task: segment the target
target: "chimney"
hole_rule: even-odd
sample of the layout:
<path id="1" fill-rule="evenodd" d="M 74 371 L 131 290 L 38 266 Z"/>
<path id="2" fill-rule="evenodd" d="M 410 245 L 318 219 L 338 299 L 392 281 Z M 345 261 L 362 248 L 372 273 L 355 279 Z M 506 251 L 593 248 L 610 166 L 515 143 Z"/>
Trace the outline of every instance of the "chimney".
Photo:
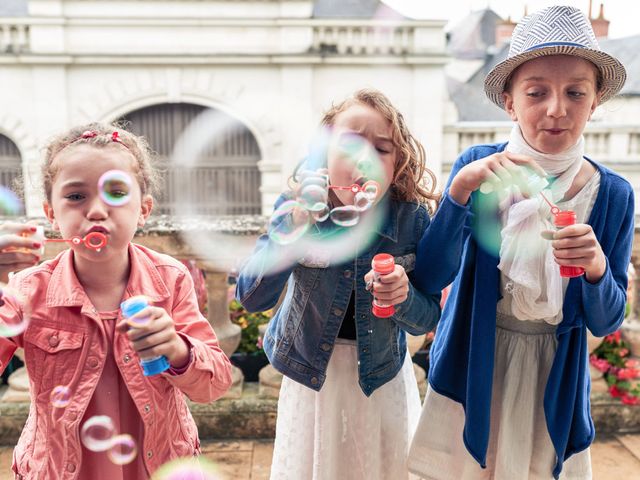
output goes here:
<path id="1" fill-rule="evenodd" d="M 608 37 L 609 26 L 610 22 L 604 18 L 604 6 L 601 2 L 600 6 L 599 15 L 597 18 L 591 18 L 591 15 L 589 15 L 593 30 L 597 39 L 606 38 Z"/>
<path id="2" fill-rule="evenodd" d="M 495 45 L 496 49 L 500 49 L 502 46 L 510 41 L 514 30 L 516 25 L 516 23 L 512 21 L 509 15 L 506 20 L 496 22 L 495 35 Z"/>

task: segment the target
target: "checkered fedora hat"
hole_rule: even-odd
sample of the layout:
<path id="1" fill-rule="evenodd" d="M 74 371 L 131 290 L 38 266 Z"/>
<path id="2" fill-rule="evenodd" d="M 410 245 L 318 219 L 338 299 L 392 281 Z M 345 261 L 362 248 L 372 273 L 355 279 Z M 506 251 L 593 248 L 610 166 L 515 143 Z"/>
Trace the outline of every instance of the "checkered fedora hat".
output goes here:
<path id="1" fill-rule="evenodd" d="M 514 70 L 523 63 L 538 57 L 552 55 L 568 55 L 577 56 L 590 61 L 599 69 L 601 80 L 601 104 L 619 92 L 626 80 L 626 70 L 620 62 L 600 49 L 589 21 L 581 11 L 573 7 L 565 6 L 552 6 L 523 18 L 514 30 L 507 59 L 495 66 L 486 77 L 484 84 L 485 92 L 489 99 L 500 107 L 504 108 L 502 96 L 507 81 Z"/>

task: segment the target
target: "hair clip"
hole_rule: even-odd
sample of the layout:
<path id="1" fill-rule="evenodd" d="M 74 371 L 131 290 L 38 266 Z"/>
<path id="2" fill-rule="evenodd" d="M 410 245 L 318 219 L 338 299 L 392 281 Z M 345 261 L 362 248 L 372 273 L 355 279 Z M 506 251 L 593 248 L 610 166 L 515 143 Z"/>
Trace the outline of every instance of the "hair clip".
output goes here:
<path id="1" fill-rule="evenodd" d="M 98 134 L 96 131 L 89 130 L 82 132 L 81 138 L 85 139 L 89 138 L 93 138 L 99 135 Z"/>
<path id="2" fill-rule="evenodd" d="M 112 141 L 116 142 L 120 142 L 119 135 L 120 134 L 116 131 L 114 131 L 111 136 Z"/>

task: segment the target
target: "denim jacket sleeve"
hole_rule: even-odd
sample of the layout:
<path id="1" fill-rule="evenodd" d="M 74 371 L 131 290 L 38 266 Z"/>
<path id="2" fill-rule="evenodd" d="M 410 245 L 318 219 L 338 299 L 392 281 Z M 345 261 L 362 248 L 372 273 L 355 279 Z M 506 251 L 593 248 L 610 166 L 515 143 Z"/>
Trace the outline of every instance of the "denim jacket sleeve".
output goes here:
<path id="1" fill-rule="evenodd" d="M 269 233 L 282 222 L 291 222 L 290 215 L 279 219 L 273 219 L 268 228 L 268 232 L 258 238 L 254 252 L 241 269 L 236 286 L 236 299 L 250 312 L 265 311 L 275 306 L 284 287 L 293 270 L 294 264 L 283 269 L 273 268 L 273 259 L 281 257 L 282 249 L 287 247 L 278 244 L 270 239 Z M 274 210 L 291 198 L 287 194 L 282 194 L 275 203 Z"/>
<path id="2" fill-rule="evenodd" d="M 633 241 L 635 204 L 633 191 L 630 185 L 626 193 L 626 205 L 620 201 L 618 211 L 623 212 L 623 217 L 618 220 L 608 221 L 606 228 L 610 231 L 618 225 L 617 232 L 613 235 L 614 241 L 605 243 L 604 239 L 599 239 L 607 260 L 606 270 L 602 278 L 594 284 L 589 283 L 586 278 L 582 277 L 582 297 L 586 325 L 595 336 L 604 336 L 617 330 L 624 318 L 626 303 L 627 271 L 630 260 Z"/>
<path id="3" fill-rule="evenodd" d="M 396 313 L 392 318 L 400 328 L 413 335 L 421 335 L 434 329 L 439 321 L 441 313 L 440 305 L 441 291 L 434 293 L 423 293 L 414 287 L 417 275 L 415 269 L 407 274 L 409 279 L 409 290 L 407 299 L 402 303 L 396 306 Z M 419 217 L 416 222 L 416 237 L 418 241 L 428 228 L 430 221 L 426 208 L 420 207 L 416 213 Z"/>

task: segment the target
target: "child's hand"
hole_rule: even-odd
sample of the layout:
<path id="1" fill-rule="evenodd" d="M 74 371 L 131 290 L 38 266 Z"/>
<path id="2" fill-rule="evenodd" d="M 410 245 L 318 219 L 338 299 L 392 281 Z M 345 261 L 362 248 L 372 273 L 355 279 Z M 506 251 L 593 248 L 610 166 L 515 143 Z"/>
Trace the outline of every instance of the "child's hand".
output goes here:
<path id="1" fill-rule="evenodd" d="M 553 253 L 556 261 L 559 265 L 574 266 L 582 267 L 585 271 L 586 279 L 591 283 L 597 283 L 602 277 L 606 270 L 606 258 L 591 226 L 587 224 L 577 224 L 565 227 L 555 232 L 551 231 L 542 232 L 544 237 L 552 240 Z"/>
<path id="2" fill-rule="evenodd" d="M 404 269 L 401 265 L 396 264 L 392 273 L 379 276 L 378 281 L 374 281 L 374 271 L 370 270 L 365 276 L 364 279 L 367 284 L 367 290 L 370 290 L 379 305 L 384 306 L 397 305 L 403 302 L 408 298 L 409 286 L 409 280 Z"/>
<path id="3" fill-rule="evenodd" d="M 499 186 L 503 183 L 508 185 L 520 183 L 522 176 L 519 168 L 526 166 L 542 177 L 546 178 L 546 172 L 530 157 L 505 151 L 503 151 L 470 163 L 458 171 L 452 182 L 449 191 L 450 196 L 458 203 L 463 205 L 467 203 L 472 192 L 479 189 L 482 184 L 486 182 Z"/>
<path id="4" fill-rule="evenodd" d="M 0 228 L 0 281 L 7 282 L 9 273 L 27 268 L 37 264 L 40 260 L 40 254 L 39 250 L 43 246 L 38 242 L 34 242 L 34 240 L 28 236 L 21 236 L 23 233 L 28 234 L 36 233 L 36 227 L 32 225 L 12 222 L 4 222 Z"/>
<path id="5" fill-rule="evenodd" d="M 189 362 L 189 348 L 183 339 L 177 334 L 173 320 L 163 308 L 153 306 L 149 306 L 127 320 L 122 320 L 117 326 L 118 331 L 128 336 L 133 348 L 142 359 L 165 355 L 173 368 L 182 368 Z M 130 327 L 132 324 L 138 325 L 134 328 Z"/>

